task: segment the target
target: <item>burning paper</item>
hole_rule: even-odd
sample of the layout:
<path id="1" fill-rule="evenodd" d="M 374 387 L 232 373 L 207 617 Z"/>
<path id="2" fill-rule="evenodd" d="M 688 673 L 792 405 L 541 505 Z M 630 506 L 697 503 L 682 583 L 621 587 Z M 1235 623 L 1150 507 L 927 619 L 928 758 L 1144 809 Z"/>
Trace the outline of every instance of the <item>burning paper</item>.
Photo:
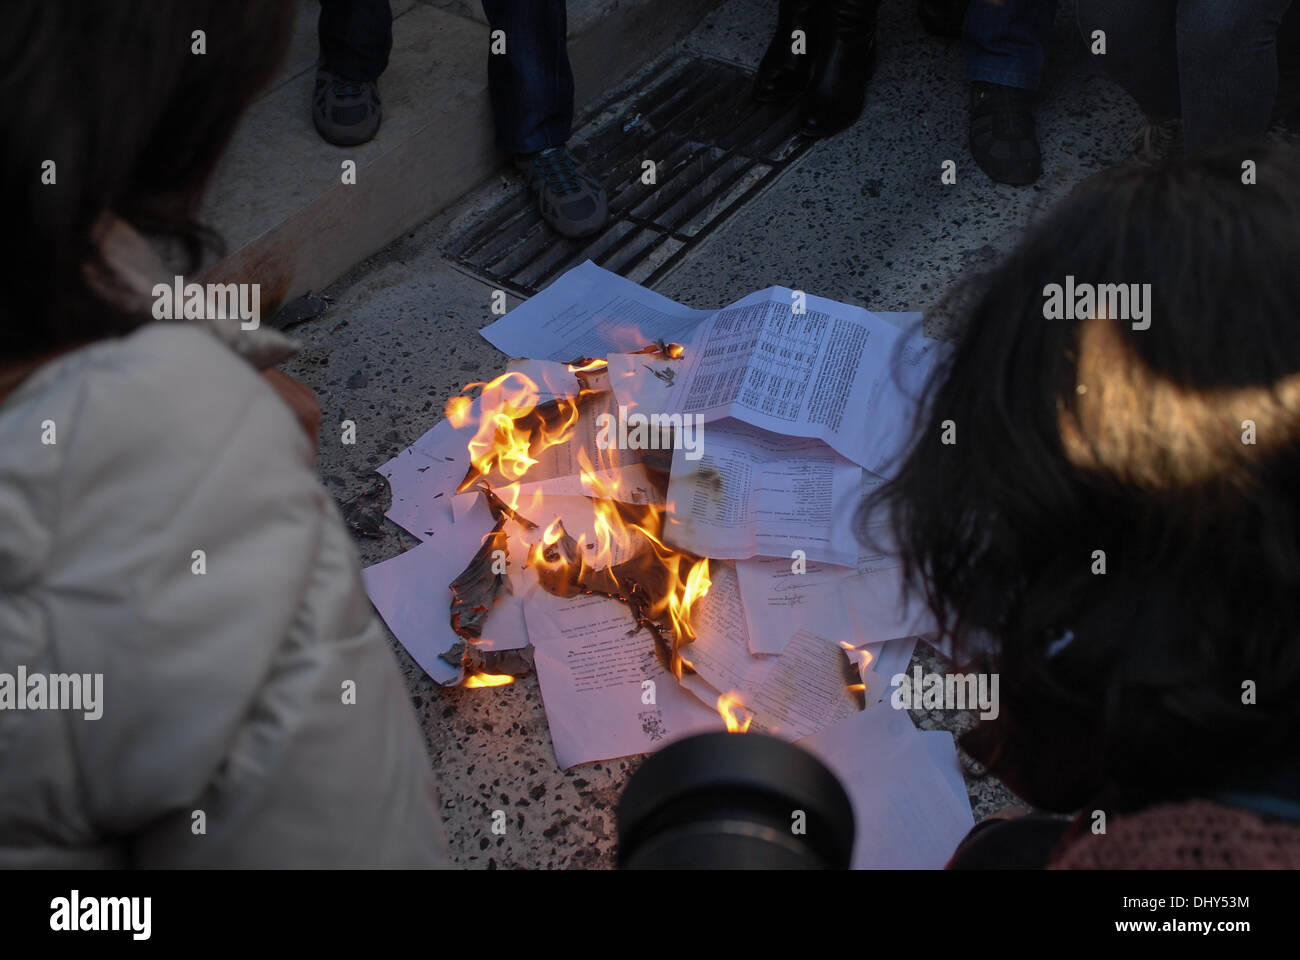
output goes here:
<path id="1" fill-rule="evenodd" d="M 500 657 L 526 643 L 532 648 L 560 765 L 636 753 L 699 729 L 765 730 L 791 738 L 805 736 L 880 700 L 880 680 L 871 664 L 910 655 L 911 641 L 885 643 L 894 627 L 873 624 L 865 637 L 859 610 L 843 599 L 843 584 L 874 569 L 853 536 L 851 512 L 864 488 L 863 459 L 876 463 L 903 433 L 903 402 L 887 392 L 885 348 L 902 342 L 906 334 L 860 309 L 808 297 L 810 316 L 793 319 L 775 287 L 720 310 L 695 312 L 585 263 L 483 333 L 494 343 L 534 358 L 511 361 L 506 373 L 449 401 L 446 420 L 382 468 L 395 490 L 389 515 L 427 542 L 366 572 L 373 599 L 394 632 L 432 676 L 469 687 L 491 687 L 511 679 Z M 766 573 L 733 564 L 792 552 L 837 566 L 814 567 L 813 583 L 794 592 L 817 601 L 781 617 L 765 616 L 760 600 Z M 927 348 L 912 352 L 912 378 L 933 360 Z M 846 407 L 875 402 L 868 414 L 845 418 Z M 707 421 L 707 439 L 687 432 L 697 418 Z M 856 337 L 871 347 L 857 353 L 844 347 Z M 867 441 L 852 435 L 870 419 Z"/>

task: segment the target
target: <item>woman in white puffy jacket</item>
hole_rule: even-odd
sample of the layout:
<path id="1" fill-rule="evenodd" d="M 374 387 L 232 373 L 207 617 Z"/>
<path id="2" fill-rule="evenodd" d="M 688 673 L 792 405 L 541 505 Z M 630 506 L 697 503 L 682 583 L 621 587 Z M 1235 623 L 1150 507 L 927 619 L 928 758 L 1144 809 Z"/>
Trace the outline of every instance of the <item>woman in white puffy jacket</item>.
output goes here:
<path id="1" fill-rule="evenodd" d="M 276 345 L 267 334 L 151 317 L 152 284 L 171 279 L 141 235 L 195 239 L 191 212 L 242 110 L 269 75 L 286 41 L 293 3 L 196 0 L 182 4 L 19 0 L 6 9 L 8 29 L 0 39 L 0 96 L 15 134 L 0 152 L 0 181 L 9 232 L 20 239 L 0 268 L 0 867 L 156 866 L 219 867 L 414 867 L 446 865 L 437 798 L 425 746 L 390 649 L 364 595 L 353 545 L 313 468 L 312 405 L 299 384 L 260 373 L 253 363 Z M 190 52 L 196 25 L 206 30 L 206 54 Z"/>

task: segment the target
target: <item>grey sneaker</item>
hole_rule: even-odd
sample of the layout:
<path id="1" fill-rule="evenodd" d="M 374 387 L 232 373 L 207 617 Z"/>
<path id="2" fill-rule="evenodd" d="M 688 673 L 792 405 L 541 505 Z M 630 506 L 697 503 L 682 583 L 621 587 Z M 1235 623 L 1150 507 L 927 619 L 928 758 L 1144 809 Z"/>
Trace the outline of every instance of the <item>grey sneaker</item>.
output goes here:
<path id="1" fill-rule="evenodd" d="M 312 116 L 315 127 L 324 139 L 333 144 L 343 146 L 357 145 L 368 141 L 376 135 L 381 122 L 382 110 L 376 82 L 349 80 L 322 67 L 317 70 L 313 95 Z"/>
<path id="2" fill-rule="evenodd" d="M 582 170 L 564 145 L 531 154 L 515 156 L 515 164 L 525 175 L 536 199 L 542 217 L 555 231 L 566 237 L 579 238 L 594 234 L 604 226 L 608 218 L 608 203 L 605 191 L 600 184 Z"/>

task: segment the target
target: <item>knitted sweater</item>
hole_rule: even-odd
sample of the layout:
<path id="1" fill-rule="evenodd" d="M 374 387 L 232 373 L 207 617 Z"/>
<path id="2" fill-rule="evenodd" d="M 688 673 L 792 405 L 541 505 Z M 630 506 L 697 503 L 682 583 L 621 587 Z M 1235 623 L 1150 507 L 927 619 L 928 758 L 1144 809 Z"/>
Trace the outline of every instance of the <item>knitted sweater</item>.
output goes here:
<path id="1" fill-rule="evenodd" d="M 1092 834 L 1087 828 L 1071 830 L 1049 860 L 1047 869 L 1300 869 L 1300 823 L 1263 818 L 1249 811 L 1199 800 L 1152 807 L 1110 820 L 1105 834 Z M 1079 821 L 1075 829 L 1087 822 Z"/>

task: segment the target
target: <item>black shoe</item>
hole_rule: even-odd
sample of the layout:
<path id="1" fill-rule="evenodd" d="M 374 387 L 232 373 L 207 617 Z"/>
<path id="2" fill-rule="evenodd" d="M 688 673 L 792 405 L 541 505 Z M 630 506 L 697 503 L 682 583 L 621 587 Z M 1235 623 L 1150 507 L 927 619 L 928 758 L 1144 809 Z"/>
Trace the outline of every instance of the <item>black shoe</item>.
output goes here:
<path id="1" fill-rule="evenodd" d="M 962 35 L 964 20 L 969 0 L 918 0 L 918 16 L 925 30 L 931 35 L 952 38 L 956 38 Z"/>
<path id="2" fill-rule="evenodd" d="M 780 0 L 777 28 L 759 65 L 752 96 L 758 102 L 772 102 L 787 99 L 803 91 L 811 80 L 817 55 L 815 51 L 824 45 L 825 17 L 818 16 L 825 5 L 818 0 Z M 795 53 L 793 33 L 796 29 L 804 31 L 805 48 L 803 53 Z"/>
<path id="3" fill-rule="evenodd" d="M 382 110 L 376 82 L 349 80 L 322 67 L 317 69 L 313 98 L 312 118 L 317 130 L 325 140 L 335 145 L 350 146 L 367 142 L 376 135 L 381 122 Z"/>
<path id="4" fill-rule="evenodd" d="M 829 45 L 818 65 L 816 81 L 806 95 L 797 129 L 800 134 L 811 137 L 827 137 L 844 130 L 857 120 L 865 105 L 867 85 L 876 67 L 876 23 L 880 0 L 830 0 L 829 19 Z"/>
<path id="5" fill-rule="evenodd" d="M 994 181 L 1014 185 L 1028 185 L 1036 181 L 1042 173 L 1041 153 L 1036 137 L 1035 124 L 1031 109 L 1032 93 L 1026 90 L 992 83 L 976 82 L 972 84 L 970 107 L 970 151 L 978 166 Z"/>
<path id="6" fill-rule="evenodd" d="M 515 164 L 525 175 L 537 201 L 542 218 L 557 232 L 566 237 L 575 238 L 586 237 L 599 231 L 608 221 L 608 202 L 604 189 L 595 179 L 583 172 L 565 146 L 561 145 L 530 154 L 515 156 Z"/>

